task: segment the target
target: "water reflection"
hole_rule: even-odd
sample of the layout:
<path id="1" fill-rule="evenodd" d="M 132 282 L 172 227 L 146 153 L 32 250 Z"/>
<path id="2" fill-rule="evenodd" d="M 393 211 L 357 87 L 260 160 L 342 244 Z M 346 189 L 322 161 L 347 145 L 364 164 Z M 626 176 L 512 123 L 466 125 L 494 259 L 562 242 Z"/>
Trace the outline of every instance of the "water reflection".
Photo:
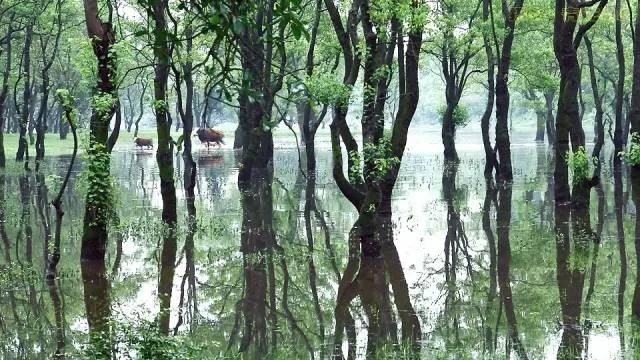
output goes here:
<path id="1" fill-rule="evenodd" d="M 86 260 L 79 265 L 84 194 L 72 183 L 64 197 L 65 215 L 61 230 L 59 277 L 46 280 L 43 270 L 53 251 L 51 211 L 49 177 L 63 173 L 69 160 L 57 159 L 28 174 L 21 169 L 0 174 L 0 265 L 0 351 L 2 359 L 83 358 L 88 347 L 96 357 L 118 357 L 130 343 L 123 340 L 123 327 L 136 332 L 141 319 L 165 328 L 186 347 L 190 341 L 203 346 L 199 358 L 216 359 L 241 352 L 245 359 L 270 357 L 327 359 L 335 355 L 355 359 L 364 358 L 370 335 L 377 338 L 379 349 L 399 358 L 459 358 L 604 359 L 633 357 L 638 348 L 636 319 L 638 314 L 637 256 L 626 260 L 628 242 L 638 239 L 635 214 L 640 198 L 637 186 L 639 174 L 601 162 L 602 183 L 592 189 L 574 189 L 571 203 L 554 204 L 553 162 L 545 146 L 515 147 L 514 156 L 524 159 L 514 170 L 517 176 L 513 187 L 500 187 L 477 172 L 476 152 L 462 149 L 460 166 L 443 166 L 440 159 L 424 152 L 408 153 L 392 198 L 392 212 L 376 214 L 380 255 L 371 278 L 356 278 L 361 266 L 361 230 L 353 227 L 358 214 L 330 180 L 331 158 L 327 151 L 318 151 L 318 176 L 304 176 L 298 171 L 296 150 L 280 149 L 275 153 L 275 169 L 238 187 L 235 153 L 219 151 L 193 155 L 198 170 L 195 175 L 185 163 L 176 161 L 177 184 L 185 189 L 178 194 L 179 225 L 172 239 L 158 226 L 161 208 L 157 169 L 152 155 L 114 153 L 113 172 L 120 191 L 118 204 L 119 224 L 110 228 L 104 261 Z M 370 314 L 363 307 L 362 296 L 371 296 L 379 306 L 377 329 L 370 327 Z M 407 350 L 405 339 L 419 339 L 420 349 Z"/>
<path id="2" fill-rule="evenodd" d="M 275 279 L 273 257 L 275 238 L 273 231 L 273 215 L 272 192 L 271 187 L 273 180 L 271 171 L 266 170 L 262 173 L 253 175 L 250 181 L 240 184 L 242 216 L 242 226 L 240 250 L 242 254 L 244 281 L 243 296 L 238 316 L 242 318 L 242 327 L 239 348 L 239 352 L 250 351 L 257 357 L 265 355 L 268 350 L 267 305 L 270 307 L 271 346 L 276 347 L 278 330 L 275 295 Z M 266 299 L 268 290 L 270 297 Z"/>

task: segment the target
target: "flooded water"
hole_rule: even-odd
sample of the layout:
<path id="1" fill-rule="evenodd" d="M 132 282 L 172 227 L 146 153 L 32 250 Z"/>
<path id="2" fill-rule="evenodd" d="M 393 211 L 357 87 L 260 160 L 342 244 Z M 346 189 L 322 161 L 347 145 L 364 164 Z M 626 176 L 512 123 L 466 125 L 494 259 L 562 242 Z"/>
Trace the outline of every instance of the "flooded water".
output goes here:
<path id="1" fill-rule="evenodd" d="M 328 358 L 333 352 L 337 292 L 349 255 L 348 235 L 358 213 L 342 195 L 331 177 L 331 155 L 327 142 L 318 141 L 318 178 L 311 182 L 298 170 L 298 153 L 291 143 L 276 144 L 274 175 L 240 192 L 237 181 L 238 155 L 230 150 L 197 150 L 195 223 L 191 223 L 182 187 L 182 162 L 178 156 L 176 170 L 180 225 L 175 237 L 175 261 L 166 261 L 166 232 L 161 226 L 160 178 L 153 152 L 124 150 L 113 153 L 112 170 L 116 187 L 116 218 L 110 229 L 106 264 L 80 263 L 84 202 L 81 162 L 75 169 L 69 189 L 63 198 L 64 217 L 58 280 L 45 281 L 45 255 L 50 252 L 55 212 L 46 205 L 53 199 L 68 160 L 64 157 L 51 159 L 41 174 L 13 169 L 4 178 L 4 221 L 1 228 L 0 325 L 0 359 L 98 358 L 89 345 L 89 322 L 108 317 L 113 324 L 108 351 L 117 358 L 172 359 L 274 358 L 283 359 Z M 462 134 L 458 138 L 461 162 L 458 167 L 444 167 L 437 134 L 427 134 L 428 141 L 414 135 L 405 156 L 393 200 L 393 233 L 399 261 L 387 263 L 389 274 L 404 274 L 411 304 L 418 315 L 422 335 L 420 355 L 423 359 L 564 358 L 612 359 L 635 358 L 639 331 L 630 314 L 636 278 L 634 234 L 636 215 L 627 168 L 613 171 L 609 154 L 602 163 L 602 184 L 591 191 L 590 211 L 574 211 L 553 202 L 553 166 L 548 147 L 531 143 L 529 133 L 513 137 L 514 187 L 505 189 L 487 187 L 483 177 L 484 155 L 478 134 Z M 367 343 L 366 316 L 357 298 L 349 308 L 354 323 L 358 357 L 363 357 Z M 173 341 L 150 335 L 156 320 L 167 321 Z M 391 310 L 388 324 L 397 339 L 402 315 Z M 144 355 L 149 347 L 168 347 L 167 355 Z M 387 297 L 398 304 L 394 286 Z M 83 283 L 81 265 L 88 271 Z M 346 335 L 341 349 L 347 354 Z"/>

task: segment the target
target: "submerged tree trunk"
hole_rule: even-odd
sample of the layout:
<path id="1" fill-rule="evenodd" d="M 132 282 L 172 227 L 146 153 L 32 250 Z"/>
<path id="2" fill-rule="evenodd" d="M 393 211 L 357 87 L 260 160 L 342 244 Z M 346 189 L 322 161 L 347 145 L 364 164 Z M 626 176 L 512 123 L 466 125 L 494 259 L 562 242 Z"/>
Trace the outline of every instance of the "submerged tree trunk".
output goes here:
<path id="1" fill-rule="evenodd" d="M 597 8 L 592 15 L 592 19 L 585 26 L 581 26 L 576 34 L 577 19 L 580 9 L 574 5 L 565 4 L 563 0 L 556 0 L 556 6 L 554 30 L 554 52 L 559 65 L 561 77 L 556 124 L 556 138 L 555 157 L 556 161 L 554 173 L 555 179 L 555 193 L 556 201 L 561 203 L 571 200 L 571 192 L 569 186 L 569 176 L 567 156 L 570 150 L 575 153 L 584 148 L 585 144 L 585 135 L 579 115 L 579 110 L 577 97 L 581 71 L 577 56 L 577 50 L 584 35 L 597 20 L 608 0 L 600 0 Z"/>
<path id="2" fill-rule="evenodd" d="M 445 161 L 452 162 L 459 162 L 459 159 L 455 145 L 455 136 L 456 130 L 453 115 L 457 104 L 448 104 L 444 113 L 442 117 L 442 140 L 444 147 L 444 157 Z"/>
<path id="3" fill-rule="evenodd" d="M 104 351 L 96 353 L 97 358 L 109 358 L 111 347 L 111 327 L 110 323 L 111 311 L 109 288 L 109 281 L 106 275 L 105 257 L 108 237 L 107 226 L 112 216 L 112 208 L 110 176 L 110 153 L 111 149 L 107 147 L 109 124 L 114 114 L 117 97 L 115 84 L 116 64 L 113 48 L 115 41 L 115 34 L 111 23 L 102 21 L 99 16 L 98 4 L 96 0 L 84 0 L 84 10 L 87 30 L 97 61 L 97 84 L 94 96 L 102 97 L 109 106 L 99 109 L 93 108 L 89 128 L 90 133 L 88 153 L 91 159 L 86 166 L 89 175 L 84 217 L 81 250 L 81 270 L 84 287 L 85 304 L 91 337 Z"/>
<path id="4" fill-rule="evenodd" d="M 498 202 L 496 218 L 497 220 L 497 236 L 498 240 L 497 249 L 497 274 L 501 300 L 504 306 L 505 314 L 508 327 L 508 333 L 512 343 L 520 359 L 528 359 L 523 345 L 519 336 L 516 317 L 516 313 L 514 307 L 513 295 L 510 282 L 511 249 L 509 236 L 511 223 L 512 189 L 510 184 L 506 184 L 499 189 L 498 196 Z"/>
<path id="5" fill-rule="evenodd" d="M 484 173 L 485 179 L 490 178 L 494 167 L 496 166 L 496 153 L 491 143 L 489 131 L 490 127 L 490 122 L 494 107 L 495 95 L 495 61 L 494 52 L 491 43 L 491 39 L 487 31 L 483 35 L 484 46 L 487 59 L 487 90 L 488 90 L 486 107 L 481 119 L 481 129 L 483 145 L 485 153 L 485 164 Z M 487 24 L 490 18 L 491 4 L 491 0 L 483 0 L 483 21 Z"/>
<path id="6" fill-rule="evenodd" d="M 511 62 L 511 55 L 515 32 L 516 21 L 522 9 L 523 0 L 516 0 L 515 4 L 509 8 L 507 4 L 503 11 L 505 18 L 506 33 L 504 37 L 497 71 L 495 92 L 496 98 L 496 147 L 498 155 L 498 173 L 497 180 L 502 181 L 511 182 L 513 178 L 511 159 L 510 143 L 508 117 L 509 119 L 510 95 L 508 85 L 508 79 Z"/>
<path id="7" fill-rule="evenodd" d="M 614 145 L 614 154 L 619 154 L 623 149 L 623 124 L 624 120 L 623 116 L 624 96 L 625 66 L 625 61 L 622 34 L 622 23 L 621 14 L 622 0 L 616 0 L 615 5 L 615 28 L 616 50 L 616 56 L 618 67 L 618 77 L 615 92 L 615 121 L 613 141 Z M 620 161 L 620 156 L 614 156 L 614 162 Z"/>
<path id="8" fill-rule="evenodd" d="M 168 117 L 167 84 L 169 73 L 169 61 L 170 57 L 168 39 L 168 30 L 166 16 L 167 9 L 163 0 L 155 0 L 150 5 L 150 13 L 153 19 L 154 25 L 153 33 L 154 39 L 153 45 L 155 62 L 154 95 L 158 145 L 156 155 L 160 176 L 160 187 L 162 199 L 162 219 L 165 229 L 162 248 L 158 294 L 160 305 L 160 311 L 158 323 L 160 334 L 169 334 L 170 306 L 175 268 L 175 262 L 177 247 L 176 231 L 177 215 L 176 193 L 174 181 L 173 144 L 170 134 L 170 123 Z"/>

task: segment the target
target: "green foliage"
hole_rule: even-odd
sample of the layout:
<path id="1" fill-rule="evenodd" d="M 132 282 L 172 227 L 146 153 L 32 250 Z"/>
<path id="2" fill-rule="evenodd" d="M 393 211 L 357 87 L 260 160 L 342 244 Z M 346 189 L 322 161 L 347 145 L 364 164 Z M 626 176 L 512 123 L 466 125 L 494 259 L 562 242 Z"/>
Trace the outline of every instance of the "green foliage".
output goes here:
<path id="1" fill-rule="evenodd" d="M 412 30 L 418 30 L 422 28 L 426 25 L 428 16 L 428 5 L 425 3 L 417 3 L 411 0 L 373 0 L 370 5 L 370 15 L 374 24 L 379 25 L 389 24 L 393 17 L 404 20 Z M 382 33 L 386 35 L 386 32 Z"/>
<path id="2" fill-rule="evenodd" d="M 351 87 L 343 84 L 342 81 L 333 74 L 325 72 L 317 72 L 305 79 L 305 85 L 310 96 L 318 102 L 324 104 L 335 106 L 344 106 L 348 105 L 352 89 Z"/>
<path id="3" fill-rule="evenodd" d="M 168 108 L 168 103 L 164 100 L 155 100 L 152 104 L 154 110 L 157 111 L 168 111 L 169 107 Z"/>
<path id="4" fill-rule="evenodd" d="M 629 147 L 627 152 L 621 152 L 619 155 L 626 159 L 629 164 L 633 166 L 640 166 L 640 134 L 636 133 L 633 133 L 631 139 Z"/>
<path id="5" fill-rule="evenodd" d="M 93 96 L 92 101 L 92 107 L 100 117 L 104 117 L 112 112 L 116 104 L 118 99 L 111 94 L 101 92 Z"/>
<path id="6" fill-rule="evenodd" d="M 58 101 L 62 107 L 65 112 L 70 115 L 70 121 L 75 125 L 77 125 L 77 118 L 78 116 L 77 111 L 74 105 L 75 101 L 74 97 L 70 94 L 69 90 L 60 88 L 56 90 L 55 94 Z"/>
<path id="7" fill-rule="evenodd" d="M 114 218 L 115 210 L 115 199 L 113 189 L 113 180 L 110 171 L 110 154 L 107 150 L 105 145 L 92 140 L 90 140 L 84 154 L 85 158 L 86 168 L 79 183 L 86 194 L 87 206 L 95 212 L 96 221 L 105 223 Z"/>
<path id="8" fill-rule="evenodd" d="M 350 183 L 357 184 L 361 183 L 361 175 L 362 163 L 360 153 L 356 151 L 350 151 L 348 154 L 350 162 L 354 165 L 349 168 L 349 172 L 348 174 Z"/>
<path id="9" fill-rule="evenodd" d="M 470 120 L 469 113 L 467 107 L 461 104 L 459 104 L 454 108 L 452 116 L 455 128 L 464 127 L 469 124 Z M 438 108 L 438 113 L 441 123 L 447 110 L 447 105 L 443 105 Z"/>
<path id="10" fill-rule="evenodd" d="M 371 143 L 366 144 L 363 150 L 365 163 L 372 165 L 373 173 L 372 175 L 374 180 L 378 181 L 384 179 L 389 172 L 400 165 L 400 159 L 393 154 L 390 136 L 384 136 L 377 144 Z"/>
<path id="11" fill-rule="evenodd" d="M 587 153 L 584 147 L 580 147 L 576 152 L 568 152 L 566 156 L 566 160 L 573 176 L 573 183 L 578 184 L 589 180 L 590 168 L 591 163 L 598 160 L 590 157 Z"/>

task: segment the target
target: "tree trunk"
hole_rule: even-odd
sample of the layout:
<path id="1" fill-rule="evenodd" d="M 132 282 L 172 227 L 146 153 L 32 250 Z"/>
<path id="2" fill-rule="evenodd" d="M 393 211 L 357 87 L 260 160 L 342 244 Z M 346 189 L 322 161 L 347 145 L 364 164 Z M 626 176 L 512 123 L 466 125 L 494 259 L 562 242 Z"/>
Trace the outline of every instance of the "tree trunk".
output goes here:
<path id="1" fill-rule="evenodd" d="M 28 166 L 29 155 L 28 151 L 27 128 L 29 123 L 29 119 L 31 98 L 31 65 L 30 67 L 31 54 L 30 50 L 33 36 L 34 23 L 28 23 L 25 34 L 24 46 L 22 56 L 23 73 L 22 75 L 24 83 L 23 98 L 22 108 L 20 113 L 21 119 L 19 126 L 20 131 L 18 147 L 16 154 L 16 161 L 22 161 L 26 160 L 25 167 Z"/>
<path id="2" fill-rule="evenodd" d="M 8 37 L 5 51 L 6 55 L 5 68 L 3 72 L 2 85 L 0 92 L 0 168 L 4 168 L 6 164 L 6 158 L 4 146 L 4 132 L 10 128 L 5 124 L 7 116 L 7 111 L 5 107 L 9 84 L 9 78 L 11 70 L 12 50 L 12 39 Z M 9 34 L 13 32 L 11 25 L 9 27 Z"/>
<path id="3" fill-rule="evenodd" d="M 495 151 L 491 143 L 489 131 L 491 117 L 493 112 L 495 97 L 495 58 L 493 53 L 493 49 L 491 45 L 491 40 L 488 34 L 484 34 L 483 38 L 485 51 L 487 59 L 487 90 L 488 90 L 486 107 L 481 119 L 481 129 L 483 145 L 485 153 L 485 167 L 484 171 L 485 179 L 490 178 L 494 167 L 496 166 L 496 156 Z M 490 17 L 490 4 L 491 0 L 483 0 L 483 21 L 487 22 Z"/>
<path id="4" fill-rule="evenodd" d="M 523 0 L 517 0 L 508 13 L 504 13 L 505 19 L 506 32 L 502 46 L 496 79 L 496 86 L 495 90 L 496 100 L 496 147 L 498 155 L 498 165 L 499 169 L 497 179 L 501 181 L 511 182 L 513 178 L 511 159 L 509 128 L 508 119 L 509 121 L 510 95 L 508 85 L 508 79 L 511 61 L 511 55 L 513 43 L 515 35 L 515 25 L 523 4 Z"/>
<path id="5" fill-rule="evenodd" d="M 153 17 L 154 25 L 153 33 L 154 37 L 154 48 L 155 67 L 154 90 L 155 108 L 158 143 L 156 157 L 160 174 L 160 186 L 163 206 L 162 211 L 162 220 L 167 229 L 163 239 L 162 254 L 158 292 L 160 302 L 159 331 L 163 334 L 168 335 L 170 315 L 170 306 L 175 268 L 175 262 L 177 247 L 176 231 L 177 215 L 176 193 L 173 175 L 174 171 L 173 158 L 173 145 L 170 133 L 170 123 L 168 119 L 167 84 L 169 73 L 169 51 L 167 33 L 166 10 L 164 0 L 154 0 L 151 6 L 150 13 Z"/>
<path id="6" fill-rule="evenodd" d="M 591 86 L 594 99 L 594 104 L 596 111 L 594 120 L 595 134 L 595 142 L 592 154 L 593 157 L 600 159 L 601 151 L 605 141 L 605 133 L 603 121 L 604 110 L 603 109 L 603 96 L 600 95 L 593 54 L 592 43 L 589 37 L 585 35 L 585 45 L 587 50 L 587 54 L 589 66 Z"/>
<path id="7" fill-rule="evenodd" d="M 556 140 L 555 125 L 555 118 L 553 112 L 555 93 L 555 91 L 548 91 L 544 94 L 545 100 L 545 104 L 546 112 L 545 116 L 546 120 L 545 121 L 545 125 L 547 137 L 547 142 L 550 146 L 555 147 Z"/>
<path id="8" fill-rule="evenodd" d="M 450 162 L 459 162 L 459 158 L 456 150 L 455 143 L 455 130 L 456 132 L 453 116 L 454 109 L 456 105 L 448 104 L 442 118 L 442 139 L 444 147 L 444 157 L 445 161 Z"/>
<path id="9" fill-rule="evenodd" d="M 544 111 L 542 110 L 537 110 L 535 111 L 536 115 L 536 132 L 535 141 L 538 142 L 544 142 L 545 138 L 545 125 L 546 115 Z"/>
<path id="10" fill-rule="evenodd" d="M 87 164 L 91 175 L 100 181 L 89 181 L 88 193 L 86 197 L 81 250 L 81 269 L 84 286 L 85 303 L 90 333 L 106 351 L 97 356 L 101 358 L 109 358 L 111 346 L 110 333 L 110 308 L 109 281 L 106 275 L 105 258 L 108 238 L 107 225 L 111 216 L 110 188 L 104 186 L 105 179 L 109 180 L 110 152 L 107 146 L 109 123 L 115 111 L 115 100 L 108 109 L 92 109 L 90 124 L 90 137 L 89 152 L 92 160 Z M 87 30 L 97 61 L 97 83 L 95 96 L 105 96 L 116 100 L 115 85 L 116 63 L 113 50 L 115 35 L 111 23 L 103 22 L 99 17 L 98 4 L 96 0 L 84 0 L 84 7 Z"/>
<path id="11" fill-rule="evenodd" d="M 618 65 L 618 78 L 615 91 L 615 121 L 613 141 L 614 145 L 614 154 L 618 154 L 623 151 L 623 120 L 624 90 L 625 68 L 625 61 L 622 34 L 622 27 L 621 12 L 622 0 L 616 0 L 615 7 L 615 28 L 616 50 L 616 57 Z M 614 156 L 614 161 L 620 161 L 620 156 Z"/>

